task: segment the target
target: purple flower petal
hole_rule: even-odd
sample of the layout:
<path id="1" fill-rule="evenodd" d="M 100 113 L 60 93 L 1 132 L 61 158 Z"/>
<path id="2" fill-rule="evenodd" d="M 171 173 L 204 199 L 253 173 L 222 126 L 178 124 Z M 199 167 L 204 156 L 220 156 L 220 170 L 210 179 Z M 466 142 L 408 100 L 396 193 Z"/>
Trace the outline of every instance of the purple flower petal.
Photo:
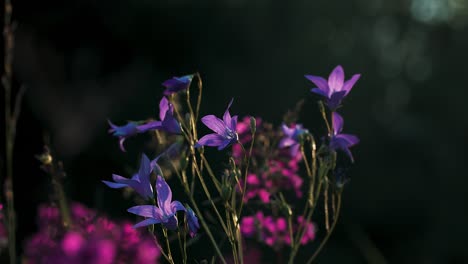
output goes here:
<path id="1" fill-rule="evenodd" d="M 176 229 L 178 225 L 178 221 L 175 215 L 176 214 L 172 214 L 172 215 L 165 219 L 165 221 L 163 223 L 164 227 L 165 227 L 170 230 L 174 230 Z"/>
<path id="2" fill-rule="evenodd" d="M 150 160 L 149 159 L 145 154 L 142 154 L 141 160 L 140 162 L 140 166 L 138 174 L 140 178 L 140 181 L 145 181 L 149 182 L 149 175 L 151 172 Z"/>
<path id="3" fill-rule="evenodd" d="M 135 206 L 128 209 L 127 211 L 134 214 L 145 217 L 157 219 L 161 220 L 163 215 L 160 209 L 160 208 L 157 207 L 152 205 L 141 205 L 139 206 Z"/>
<path id="4" fill-rule="evenodd" d="M 230 139 L 232 140 L 228 139 L 224 138 L 226 139 L 223 139 L 222 145 L 221 143 L 218 147 L 218 150 L 222 150 L 231 144 L 235 143 L 238 140 L 233 138 L 234 139 Z"/>
<path id="5" fill-rule="evenodd" d="M 348 147 L 350 147 L 359 143 L 359 138 L 357 136 L 349 134 L 340 134 L 335 137 L 338 138 L 342 139 L 346 141 Z"/>
<path id="6" fill-rule="evenodd" d="M 125 137 L 120 137 L 119 140 L 119 146 L 122 152 L 126 152 L 126 150 L 124 146 L 124 143 L 126 139 Z"/>
<path id="7" fill-rule="evenodd" d="M 101 181 L 108 186 L 108 187 L 118 189 L 116 188 L 121 188 L 128 187 L 128 185 L 127 184 L 119 183 L 112 182 L 106 181 Z"/>
<path id="8" fill-rule="evenodd" d="M 291 146 L 290 151 L 291 158 L 292 157 L 296 157 L 299 152 L 300 148 L 300 144 L 296 143 L 296 144 Z"/>
<path id="9" fill-rule="evenodd" d="M 150 225 L 157 224 L 161 223 L 161 221 L 157 219 L 151 218 L 147 218 L 149 219 L 146 219 L 133 226 L 135 228 L 137 228 L 146 226 Z"/>
<path id="10" fill-rule="evenodd" d="M 230 105 L 231 105 L 233 100 L 231 98 L 231 101 L 228 106 L 223 116 L 223 118 L 224 124 L 229 125 L 231 125 L 231 116 L 229 110 Z"/>
<path id="11" fill-rule="evenodd" d="M 184 75 L 186 76 L 178 77 L 174 77 L 171 79 L 165 81 L 161 84 L 167 89 L 164 92 L 165 95 L 169 95 L 186 89 L 189 87 L 193 77 L 193 75 Z"/>
<path id="12" fill-rule="evenodd" d="M 163 97 L 160 102 L 159 107 L 159 114 L 160 120 L 164 120 L 164 119 L 169 108 L 169 102 L 166 97 Z"/>
<path id="13" fill-rule="evenodd" d="M 312 88 L 311 91 L 312 92 L 328 98 L 328 94 L 322 90 L 318 88 Z"/>
<path id="14" fill-rule="evenodd" d="M 130 180 L 126 178 L 116 174 L 112 174 L 112 179 L 117 183 L 128 184 L 128 180 L 129 182 Z"/>
<path id="15" fill-rule="evenodd" d="M 156 186 L 157 200 L 158 206 L 166 216 L 172 213 L 171 206 L 172 196 L 172 192 L 170 188 L 162 176 L 158 175 L 156 182 Z"/>
<path id="16" fill-rule="evenodd" d="M 173 201 L 171 204 L 171 210 L 172 212 L 181 211 L 186 211 L 186 208 L 178 201 Z"/>
<path id="17" fill-rule="evenodd" d="M 232 131 L 236 131 L 237 130 L 238 116 L 236 115 L 232 117 L 231 120 L 230 127 L 229 127 Z M 229 124 L 228 122 L 227 124 Z"/>
<path id="18" fill-rule="evenodd" d="M 189 231 L 191 237 L 194 237 L 199 229 L 200 227 L 198 220 L 198 219 L 195 214 L 191 208 L 187 208 L 186 214 Z"/>
<path id="19" fill-rule="evenodd" d="M 347 93 L 344 95 L 347 95 L 351 90 L 354 85 L 359 79 L 361 75 L 359 74 L 354 74 L 351 79 L 345 82 L 342 88 L 342 91 L 344 91 Z"/>
<path id="20" fill-rule="evenodd" d="M 287 125 L 283 123 L 281 129 L 282 127 L 282 130 L 285 135 L 285 136 L 292 137 L 295 131 L 295 129 L 293 128 L 289 128 Z"/>
<path id="21" fill-rule="evenodd" d="M 215 132 L 220 135 L 223 135 L 226 129 L 226 126 L 224 122 L 220 119 L 213 115 L 206 115 L 208 116 L 204 116 L 201 120 L 206 126 Z"/>
<path id="22" fill-rule="evenodd" d="M 333 112 L 332 115 L 332 126 L 334 131 L 334 135 L 335 135 L 339 134 L 342 130 L 343 129 L 344 121 L 341 115 L 340 116 L 337 112 Z"/>
<path id="23" fill-rule="evenodd" d="M 152 130 L 161 129 L 162 123 L 161 125 L 161 121 L 151 121 L 145 124 L 141 125 L 140 124 L 137 128 L 139 133 L 143 133 L 147 131 Z"/>
<path id="24" fill-rule="evenodd" d="M 322 95 L 326 96 L 327 98 L 330 91 L 330 90 L 328 86 L 328 82 L 324 78 L 317 76 L 309 75 L 305 75 L 306 78 L 315 84 L 318 88 L 318 90 L 322 91 Z"/>
<path id="25" fill-rule="evenodd" d="M 198 141 L 196 145 L 196 147 L 205 146 L 218 146 L 224 143 L 224 137 L 218 134 L 213 133 L 204 136 L 200 139 Z"/>
<path id="26" fill-rule="evenodd" d="M 298 143 L 293 139 L 289 137 L 286 137 L 281 139 L 278 146 L 281 148 L 292 146 L 293 145 Z"/>
<path id="27" fill-rule="evenodd" d="M 176 134 L 180 134 L 182 130 L 181 131 L 181 127 L 179 123 L 174 117 L 172 113 L 172 111 L 168 111 L 165 118 L 162 122 L 161 129 L 166 131 L 170 133 Z M 170 109 L 172 109 L 172 106 L 170 106 Z"/>
<path id="28" fill-rule="evenodd" d="M 330 89 L 330 91 L 334 91 L 336 92 L 341 91 L 344 83 L 344 73 L 343 69 L 339 64 L 332 72 L 329 76 L 328 81 L 328 85 Z"/>
<path id="29" fill-rule="evenodd" d="M 339 91 L 341 92 L 333 92 L 329 99 L 327 100 L 327 104 L 329 108 L 333 111 L 334 111 L 340 106 L 341 102 L 347 93 L 344 91 Z"/>

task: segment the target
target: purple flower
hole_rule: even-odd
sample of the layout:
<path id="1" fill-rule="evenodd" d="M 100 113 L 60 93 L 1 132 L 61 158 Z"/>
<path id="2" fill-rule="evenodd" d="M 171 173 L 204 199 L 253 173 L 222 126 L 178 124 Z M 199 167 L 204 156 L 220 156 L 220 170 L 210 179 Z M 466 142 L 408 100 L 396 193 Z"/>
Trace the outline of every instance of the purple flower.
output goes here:
<path id="1" fill-rule="evenodd" d="M 164 95 L 169 95 L 180 91 L 185 90 L 189 87 L 193 77 L 193 75 L 184 75 L 186 76 L 178 77 L 174 77 L 170 79 L 163 82 L 162 85 L 167 88 L 164 92 Z"/>
<path id="2" fill-rule="evenodd" d="M 352 162 L 354 162 L 353 155 L 348 148 L 358 143 L 359 139 L 354 135 L 340 133 L 343 129 L 344 122 L 342 117 L 337 113 L 333 111 L 332 116 L 333 135 L 331 136 L 330 143 L 330 148 L 335 150 L 339 149 L 345 152 L 350 158 Z"/>
<path id="3" fill-rule="evenodd" d="M 231 100 L 225 112 L 222 120 L 213 115 L 204 116 L 201 120 L 206 126 L 215 132 L 204 136 L 198 141 L 195 147 L 206 146 L 218 146 L 218 150 L 221 150 L 234 143 L 238 141 L 238 135 L 236 131 L 237 121 L 237 116 L 230 117 L 229 109 L 233 101 Z"/>
<path id="4" fill-rule="evenodd" d="M 329 76 L 328 81 L 321 77 L 317 76 L 309 75 L 305 75 L 306 78 L 314 83 L 318 88 L 311 89 L 311 92 L 318 94 L 327 98 L 326 102 L 329 108 L 333 111 L 340 106 L 341 102 L 344 98 L 351 90 L 353 86 L 357 81 L 360 77 L 360 74 L 354 74 L 350 80 L 344 81 L 344 73 L 343 69 L 339 64 L 332 72 Z"/>
<path id="5" fill-rule="evenodd" d="M 310 132 L 308 130 L 303 128 L 301 124 L 297 124 L 291 128 L 290 128 L 284 124 L 282 124 L 282 130 L 285 136 L 279 143 L 279 148 L 291 147 L 290 149 L 290 153 L 292 157 L 294 157 L 298 154 L 300 146 L 300 137 L 304 134 L 306 134 Z"/>
<path id="6" fill-rule="evenodd" d="M 124 152 L 126 151 L 123 144 L 126 139 L 139 133 L 141 132 L 138 128 L 139 124 L 138 122 L 129 122 L 125 125 L 121 126 L 117 126 L 113 124 L 109 119 L 108 122 L 111 128 L 108 131 L 114 135 L 112 136 L 115 136 L 119 138 L 119 143 L 120 149 Z"/>
<path id="7" fill-rule="evenodd" d="M 139 133 L 151 130 L 163 130 L 175 134 L 181 134 L 181 127 L 179 123 L 176 119 L 173 114 L 174 110 L 174 106 L 170 103 L 166 97 L 163 97 L 160 102 L 159 107 L 159 116 L 161 121 L 151 121 L 143 125 L 138 126 Z"/>
<path id="8" fill-rule="evenodd" d="M 162 176 L 158 175 L 155 186 L 157 195 L 157 202 L 158 206 L 148 205 L 135 206 L 128 209 L 128 212 L 148 218 L 133 226 L 136 228 L 160 223 L 168 229 L 173 230 L 177 228 L 178 222 L 176 215 L 176 211 L 186 211 L 185 207 L 178 201 L 172 201 L 172 192 L 170 188 Z"/>
<path id="9" fill-rule="evenodd" d="M 189 232 L 191 237 L 194 237 L 199 229 L 200 227 L 198 220 L 193 210 L 189 207 L 187 207 L 186 215 L 187 219 L 188 226 Z"/>
<path id="10" fill-rule="evenodd" d="M 141 160 L 140 167 L 138 173 L 136 174 L 130 179 L 114 174 L 113 173 L 112 177 L 115 182 L 103 181 L 105 184 L 111 188 L 119 188 L 130 187 L 146 199 L 153 199 L 153 190 L 150 181 L 150 175 L 154 167 L 147 156 L 143 153 Z"/>

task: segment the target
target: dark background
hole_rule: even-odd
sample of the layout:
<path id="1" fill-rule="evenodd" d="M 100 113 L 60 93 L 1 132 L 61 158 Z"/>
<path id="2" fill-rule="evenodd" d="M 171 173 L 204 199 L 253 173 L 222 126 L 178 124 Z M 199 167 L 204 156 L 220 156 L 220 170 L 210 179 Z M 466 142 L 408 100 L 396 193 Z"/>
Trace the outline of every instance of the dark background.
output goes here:
<path id="1" fill-rule="evenodd" d="M 123 173 L 128 167 L 134 168 L 148 138 L 144 136 L 127 141 L 127 153 L 119 152 L 116 139 L 107 134 L 107 118 L 119 123 L 156 116 L 164 79 L 198 71 L 203 75 L 205 95 L 203 113 L 221 114 L 231 97 L 236 98 L 231 111 L 242 115 L 251 114 L 280 125 L 282 115 L 300 99 L 305 98 L 306 102 L 300 121 L 308 127 L 320 127 L 314 96 L 308 91 L 314 86 L 304 78 L 304 74 L 327 76 L 337 64 L 343 65 L 347 79 L 354 73 L 363 74 L 342 108 L 346 132 L 359 135 L 361 143 L 352 149 L 357 162 L 351 173 L 352 180 L 345 190 L 343 215 L 336 232 L 321 255 L 320 263 L 468 263 L 467 175 L 464 167 L 468 111 L 466 105 L 468 70 L 465 65 L 468 58 L 468 0 L 365 0 L 271 1 L 225 0 L 209 1 L 105 0 L 97 1 L 13 1 L 17 25 L 14 69 L 16 80 L 26 85 L 27 91 L 18 131 L 15 159 L 15 181 L 20 239 L 27 237 L 35 230 L 35 206 L 48 200 L 48 181 L 34 158 L 42 149 L 44 135 L 50 135 L 54 150 L 68 171 L 67 192 L 72 199 L 121 217 L 130 203 L 122 198 L 118 192 L 106 189 L 99 181 L 110 178 L 112 172 Z"/>

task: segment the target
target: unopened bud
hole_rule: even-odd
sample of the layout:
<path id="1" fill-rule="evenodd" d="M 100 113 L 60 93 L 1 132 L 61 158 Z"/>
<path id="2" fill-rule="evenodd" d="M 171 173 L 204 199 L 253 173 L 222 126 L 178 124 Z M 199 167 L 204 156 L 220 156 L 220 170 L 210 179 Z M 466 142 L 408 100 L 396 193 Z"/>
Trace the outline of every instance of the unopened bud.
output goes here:
<path id="1" fill-rule="evenodd" d="M 255 134 L 256 132 L 256 120 L 255 118 L 251 116 L 250 119 L 250 129 L 252 134 Z"/>

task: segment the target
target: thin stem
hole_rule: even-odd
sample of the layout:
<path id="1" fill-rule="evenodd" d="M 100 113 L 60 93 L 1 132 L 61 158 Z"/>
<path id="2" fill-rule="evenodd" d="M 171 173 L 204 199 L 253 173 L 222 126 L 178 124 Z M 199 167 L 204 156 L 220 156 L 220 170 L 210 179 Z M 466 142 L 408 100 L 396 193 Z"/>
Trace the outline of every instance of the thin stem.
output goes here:
<path id="1" fill-rule="evenodd" d="M 194 75 L 196 75 L 198 79 L 198 83 L 199 93 L 198 93 L 196 109 L 195 116 L 195 120 L 199 120 L 198 119 L 201 103 L 203 86 L 202 81 L 202 79 L 199 73 L 198 72 Z"/>
<path id="2" fill-rule="evenodd" d="M 167 229 L 163 227 L 162 230 L 163 230 L 163 234 L 165 238 L 166 244 L 168 255 L 168 261 L 173 264 L 174 264 L 174 261 L 172 255 L 170 244 L 167 232 Z"/>
<path id="3" fill-rule="evenodd" d="M 216 177 L 212 169 L 203 153 L 200 153 L 200 156 L 202 160 L 202 163 L 200 164 L 204 164 L 210 177 L 219 193 L 220 195 L 221 193 L 221 188 L 219 180 Z"/>
<path id="4" fill-rule="evenodd" d="M 303 219 L 303 223 L 299 226 L 297 234 L 295 240 L 295 246 L 292 250 L 288 263 L 292 264 L 299 248 L 300 242 L 302 239 L 304 235 L 306 227 L 306 222 L 307 224 L 310 220 L 314 212 L 317 205 L 317 202 L 315 202 L 311 207 L 307 214 L 307 216 Z M 314 199 L 317 201 L 321 191 L 321 190 L 324 180 L 325 175 L 329 172 L 327 170 L 323 172 L 323 173 L 319 175 L 319 183 L 316 194 Z"/>
<path id="5" fill-rule="evenodd" d="M 161 253 L 168 262 L 170 262 L 169 256 L 166 254 L 161 246 L 158 241 L 156 235 L 154 235 L 154 233 L 150 231 L 149 233 L 150 233 L 154 240 L 156 246 L 157 246 Z M 153 231 L 154 229 L 154 224 L 153 226 Z"/>
<path id="6" fill-rule="evenodd" d="M 212 234 L 210 229 L 207 224 L 205 219 L 196 202 L 193 196 L 193 192 L 189 188 L 188 184 L 183 182 L 181 177 L 172 161 L 170 161 L 171 166 L 172 165 L 173 169 L 179 176 L 179 180 L 180 180 L 186 194 L 188 196 L 193 208 L 197 215 L 200 221 L 202 226 L 207 234 L 217 254 L 221 260 L 223 264 L 226 264 L 226 260 L 225 260 L 223 255 L 217 243 Z"/>
<path id="7" fill-rule="evenodd" d="M 14 207 L 13 174 L 13 154 L 16 131 L 16 121 L 19 115 L 21 102 L 24 91 L 21 89 L 16 98 L 15 109 L 12 115 L 11 108 L 12 84 L 12 78 L 13 74 L 12 69 L 13 57 L 14 41 L 13 26 L 11 21 L 13 9 L 13 7 L 10 0 L 5 0 L 4 5 L 4 23 L 3 27 L 4 43 L 4 73 L 2 77 L 2 82 L 5 93 L 5 144 L 6 174 L 4 186 L 4 190 L 6 201 L 6 207 L 7 216 L 6 225 L 8 233 L 8 243 L 10 263 L 12 264 L 16 263 L 16 215 Z"/>
<path id="8" fill-rule="evenodd" d="M 337 206 L 336 204 L 337 212 L 336 217 L 335 217 L 331 227 L 326 236 L 322 241 L 318 248 L 315 252 L 307 262 L 307 264 L 310 264 L 316 258 L 327 242 L 336 226 L 338 220 L 341 207 L 341 194 L 340 192 L 337 196 Z"/>
<path id="9" fill-rule="evenodd" d="M 180 230 L 177 231 L 179 246 L 183 261 L 184 264 L 188 263 L 187 262 L 187 257 L 185 244 L 185 242 L 183 246 L 181 236 L 180 231 Z"/>
<path id="10" fill-rule="evenodd" d="M 328 181 L 325 181 L 324 199 L 324 203 L 325 219 L 325 227 L 327 231 L 328 232 L 330 228 L 329 219 L 328 201 Z"/>
<path id="11" fill-rule="evenodd" d="M 247 154 L 242 144 L 239 143 L 244 151 L 245 155 L 246 165 L 244 176 L 244 185 L 242 191 L 242 195 L 240 203 L 240 206 L 238 214 L 239 216 L 241 215 L 244 203 L 244 198 L 246 190 L 247 184 L 247 178 L 248 170 L 250 163 L 250 159 L 254 143 L 255 133 L 253 133 L 252 136 L 252 140 L 250 145 L 249 154 L 247 158 Z"/>
<path id="12" fill-rule="evenodd" d="M 222 217 L 219 212 L 213 200 L 205 182 L 199 170 L 198 171 L 195 164 L 196 171 L 196 173 L 199 179 L 203 189 L 218 218 L 224 231 L 227 233 L 227 228 L 224 222 Z M 196 163 L 192 163 L 194 164 Z"/>

